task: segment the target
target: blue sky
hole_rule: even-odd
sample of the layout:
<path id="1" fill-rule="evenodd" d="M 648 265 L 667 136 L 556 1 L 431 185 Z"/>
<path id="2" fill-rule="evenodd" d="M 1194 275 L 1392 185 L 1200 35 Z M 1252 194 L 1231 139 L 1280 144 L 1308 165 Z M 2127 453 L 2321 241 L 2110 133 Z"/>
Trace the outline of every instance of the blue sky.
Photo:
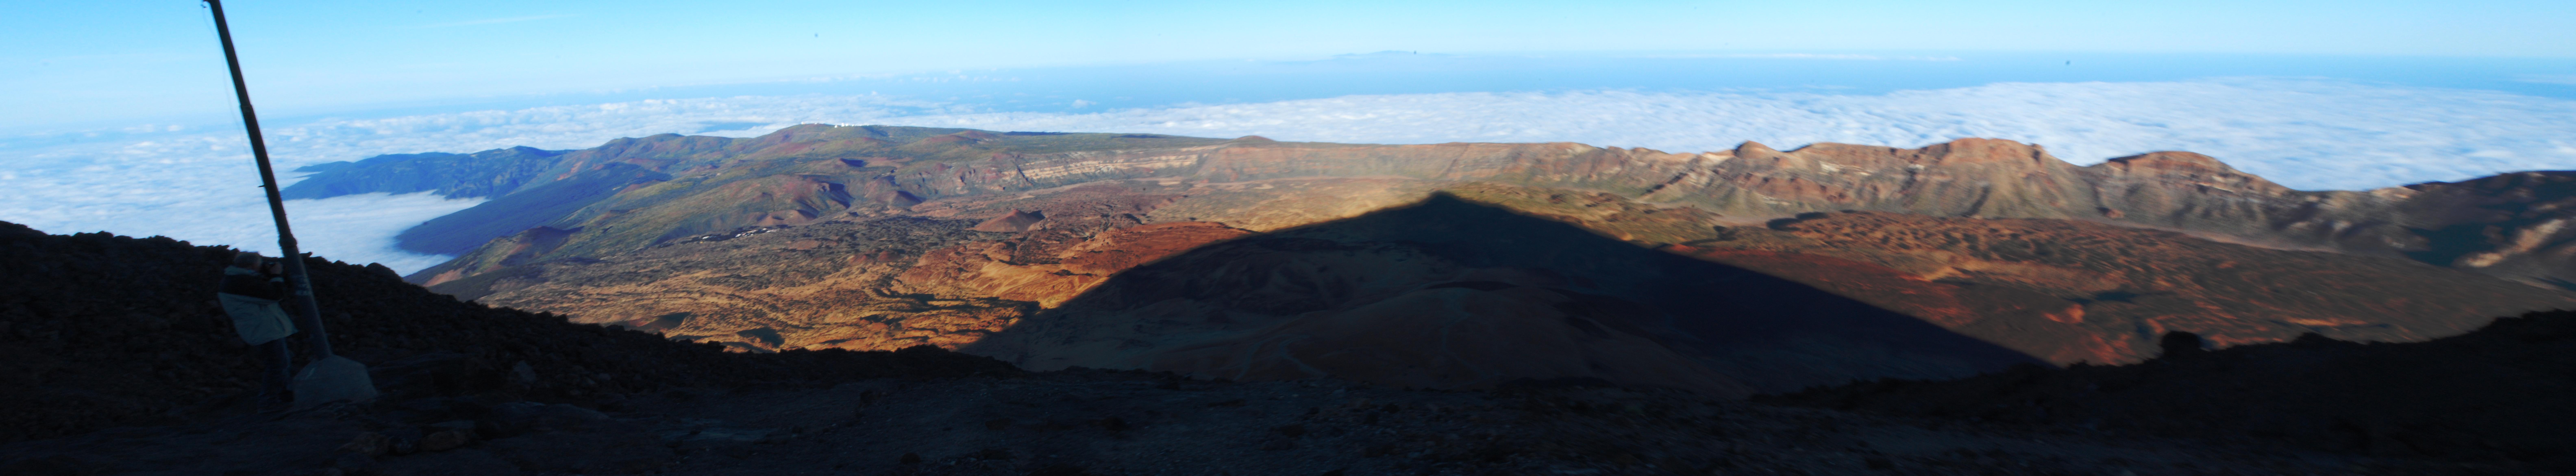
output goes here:
<path id="1" fill-rule="evenodd" d="M 2576 168 L 2576 27 L 2576 2 L 2202 1 L 2124 2 L 1198 2 L 328 2 L 239 0 L 226 5 L 274 155 L 283 168 L 390 153 L 475 151 L 501 147 L 586 148 L 610 139 L 671 132 L 747 137 L 798 123 L 886 124 L 1016 130 L 1129 132 L 1369 143 L 1565 141 L 1677 151 L 1721 150 L 1750 139 L 1786 148 L 1821 141 L 1913 147 L 1968 136 L 2037 142 L 2077 165 L 2152 150 L 2199 151 L 2298 189 L 2361 189 L 2523 170 Z M 0 23 L 0 191 L 0 219 L 59 234 L 100 230 L 268 250 L 272 239 L 207 11 L 193 1 L 19 2 Z M 370 195 L 288 202 L 307 250 L 412 271 L 446 260 L 391 248 L 396 232 L 478 202 L 427 195 Z"/>
<path id="2" fill-rule="evenodd" d="M 685 86 L 818 78 L 853 78 L 954 70 L 1149 63 L 1198 60 L 1294 60 L 1390 50 L 1463 54 L 1605 52 L 1780 52 L 1822 54 L 1855 51 L 2282 54 L 2576 59 L 2576 1 L 2410 1 L 1908 2 L 1904 1 L 1486 2 L 942 1 L 938 2 L 756 1 L 710 2 L 350 2 L 242 0 L 228 5 L 257 100 L 281 115 L 345 113 L 373 108 L 439 106 L 533 95 L 599 93 Z M 0 130 L 61 129 L 142 119 L 219 117 L 227 108 L 220 60 L 205 13 L 196 1 L 22 2 L 0 20 L 0 110 Z"/>

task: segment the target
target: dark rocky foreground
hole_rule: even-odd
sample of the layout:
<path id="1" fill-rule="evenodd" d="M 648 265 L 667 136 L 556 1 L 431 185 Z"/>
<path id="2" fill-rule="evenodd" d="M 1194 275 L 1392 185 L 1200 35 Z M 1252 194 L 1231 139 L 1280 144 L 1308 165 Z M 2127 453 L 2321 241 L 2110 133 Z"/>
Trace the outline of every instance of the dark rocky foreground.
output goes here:
<path id="1" fill-rule="evenodd" d="M 1233 474 L 2546 474 L 2548 468 L 2507 455 L 2322 452 L 2274 434 L 2208 434 L 2183 439 L 2101 425 L 1868 415 L 1717 399 L 1680 391 L 1594 387 L 1575 382 L 1521 382 L 1488 392 L 1413 391 L 1330 380 L 1231 382 L 1182 379 L 1170 374 L 1077 369 L 1029 374 L 988 359 L 923 348 L 891 352 L 806 351 L 742 353 L 445 299 L 365 266 L 312 261 L 337 348 L 373 366 L 385 398 L 264 416 L 247 408 L 256 368 L 208 300 L 227 249 L 95 234 L 51 237 L 12 225 L 0 231 L 0 348 L 9 363 L 0 392 L 0 474 L 969 474 Z M 2543 412 L 2565 392 L 2539 388 L 2519 395 L 2475 394 L 2462 401 Z M 2554 333 L 2500 334 L 2547 346 Z M 2319 400 L 2295 389 L 2255 398 Z M 2414 364 L 2440 369 L 2442 355 Z"/>
<path id="2" fill-rule="evenodd" d="M 1328 381 L 1234 383 L 1178 380 L 1151 373 L 1071 370 L 1009 378 L 891 379 L 850 382 L 829 387 L 767 386 L 686 388 L 632 395 L 595 411 L 576 405 L 441 398 L 324 409 L 271 418 L 233 417 L 203 424 L 119 428 L 68 438 L 0 446 L 9 474 L 261 474 L 506 475 L 510 474 L 1213 475 L 1949 474 L 1963 475 L 2354 474 L 2548 474 L 2517 465 L 2378 458 L 2300 451 L 2260 442 L 2226 444 L 2089 431 L 1882 417 L 1714 399 L 1673 391 L 1576 387 L 1470 392 L 1411 391 Z"/>
<path id="3" fill-rule="evenodd" d="M 2576 312 L 2555 311 L 2502 319 L 2469 334 L 2415 343 L 2352 343 L 2309 335 L 2291 342 L 2242 346 L 2215 351 L 2200 350 L 2195 336 L 2168 334 L 2166 355 L 2141 364 L 2111 367 L 2081 365 L 2064 369 L 2025 367 L 1954 381 L 1882 381 L 1759 398 L 1763 401 L 1886 414 L 2038 425 L 2068 425 L 2187 437 L 2284 441 L 2319 450 L 2398 457 L 2531 462 L 2562 471 L 2576 471 L 2576 366 Z"/>
<path id="4" fill-rule="evenodd" d="M 238 409 L 257 388 L 258 366 L 213 299 L 220 273 L 235 249 L 197 246 L 164 238 L 139 239 L 105 234 L 47 235 L 16 224 L 0 223 L 0 362 L 0 442 L 61 437 L 113 426 L 181 423 Z M 723 352 L 719 346 L 675 344 L 653 335 L 570 323 L 551 316 L 457 301 L 402 282 L 390 269 L 308 259 L 317 293 L 336 351 L 372 366 L 379 384 L 393 400 L 460 395 L 580 402 L 617 394 L 676 387 L 1017 373 L 1010 365 L 929 348 L 906 352 L 805 352 L 760 356 Z M 310 353 L 297 345 L 299 360 Z"/>

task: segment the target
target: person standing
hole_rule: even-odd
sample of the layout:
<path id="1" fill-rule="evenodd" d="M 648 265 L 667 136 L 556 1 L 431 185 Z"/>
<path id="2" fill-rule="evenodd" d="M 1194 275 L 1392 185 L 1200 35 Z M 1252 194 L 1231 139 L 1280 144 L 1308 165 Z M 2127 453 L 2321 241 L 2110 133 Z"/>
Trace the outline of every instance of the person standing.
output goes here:
<path id="1" fill-rule="evenodd" d="M 236 253 L 231 266 L 226 267 L 217 297 L 242 340 L 251 346 L 264 367 L 262 385 L 257 404 L 260 412 L 272 412 L 288 408 L 292 401 L 289 397 L 291 354 L 283 338 L 296 333 L 297 329 L 279 303 L 287 294 L 281 263 L 267 260 L 253 250 Z"/>

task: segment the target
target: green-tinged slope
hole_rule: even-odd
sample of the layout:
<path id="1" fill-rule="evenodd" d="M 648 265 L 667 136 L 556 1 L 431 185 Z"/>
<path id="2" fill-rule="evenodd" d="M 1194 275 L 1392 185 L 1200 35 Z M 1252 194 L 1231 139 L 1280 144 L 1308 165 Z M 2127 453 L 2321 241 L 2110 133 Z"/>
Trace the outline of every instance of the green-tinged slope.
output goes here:
<path id="1" fill-rule="evenodd" d="M 567 153 L 550 173 L 573 174 L 566 182 L 535 185 L 483 205 L 419 225 L 397 239 L 407 249 L 427 253 L 463 255 L 460 259 L 410 276 L 415 282 L 440 283 L 516 264 L 554 258 L 597 256 L 749 227 L 803 224 L 845 216 L 902 209 L 929 199 L 1035 189 L 1101 179 L 1129 178 L 1137 173 L 1125 166 L 1095 167 L 1098 158 L 1199 148 L 1230 143 L 1226 140 L 1137 134 L 1047 133 L 1000 133 L 965 129 L 805 125 L 750 139 L 665 135 L 615 140 L 601 147 Z M 540 225 L 574 233 L 540 247 L 502 238 Z M 1197 156 L 1184 155 L 1161 166 L 1177 177 L 1196 165 Z"/>
<path id="2" fill-rule="evenodd" d="M 600 201 L 631 185 L 667 179 L 668 175 L 625 164 L 615 164 L 605 168 L 586 172 L 566 180 L 550 182 L 498 198 L 461 211 L 430 220 L 396 235 L 397 245 L 406 250 L 429 254 L 461 254 L 495 238 L 560 220 L 568 214 Z"/>

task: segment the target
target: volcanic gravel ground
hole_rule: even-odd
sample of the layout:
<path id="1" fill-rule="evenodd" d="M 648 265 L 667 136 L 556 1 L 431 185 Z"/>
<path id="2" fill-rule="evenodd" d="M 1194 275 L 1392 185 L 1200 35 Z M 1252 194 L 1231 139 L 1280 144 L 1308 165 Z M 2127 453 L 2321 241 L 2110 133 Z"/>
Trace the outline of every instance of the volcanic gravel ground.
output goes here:
<path id="1" fill-rule="evenodd" d="M 2564 317 L 2513 321 L 2499 331 L 2419 344 L 2305 343 L 2247 347 L 2126 367 L 2019 372 L 1954 383 L 1879 384 L 1861 397 L 1900 395 L 1894 388 L 2056 389 L 2043 392 L 1929 391 L 1910 395 L 1927 407 L 2011 409 L 2012 398 L 2036 397 L 2043 407 L 2184 423 L 2136 427 L 2086 425 L 2027 411 L 1934 413 L 1949 419 L 1871 416 L 1716 399 L 1677 391 L 1534 384 L 1474 392 L 1413 391 L 1326 380 L 1242 383 L 1186 380 L 1167 374 L 1079 370 L 1030 374 L 993 360 L 922 347 L 890 352 L 800 351 L 754 355 L 448 299 L 399 281 L 387 269 L 310 259 L 336 347 L 370 365 L 384 398 L 278 414 L 253 414 L 248 399 L 256 369 L 210 297 L 229 249 L 97 234 L 50 236 L 11 225 L 0 234 L 0 408 L 0 474 L 455 475 L 668 473 L 723 474 L 1371 475 L 1389 474 L 2546 474 L 2514 458 L 2449 460 L 2392 451 L 2382 438 L 2424 449 L 2467 440 L 2410 438 L 2412 428 L 2364 412 L 2342 416 L 2364 429 L 2374 457 L 2290 449 L 2304 437 L 2275 438 L 2215 419 L 2193 439 L 2138 435 L 2230 413 L 2192 411 L 2202 407 L 2297 414 L 2298 403 L 2346 399 L 2390 409 L 2405 392 L 2355 400 L 2347 377 L 2381 375 L 2390 383 L 2474 390 L 2400 416 L 2453 408 L 2488 409 L 2473 425 L 2525 410 L 2544 423 L 2561 414 L 2567 337 Z M 2096 394 L 2102 376 L 2120 377 L 2147 398 L 2123 400 Z M 2229 378 L 2260 393 L 2211 393 L 2188 383 Z M 2484 387 L 2418 378 L 2424 375 L 2463 375 L 2497 382 Z M 2176 395 L 2182 407 L 2138 404 Z M 2528 450 L 2511 440 L 2475 448 Z"/>
<path id="2" fill-rule="evenodd" d="M 438 475 L 585 474 L 1144 475 L 1570 475 L 1603 474 L 1979 475 L 2544 474 L 2526 468 L 2312 453 L 2255 442 L 2216 443 L 2047 427 L 2018 427 L 1870 416 L 1711 399 L 1677 391 L 1580 387 L 1522 388 L 1482 392 L 1409 391 L 1327 380 L 1240 383 L 1182 380 L 1166 374 L 1071 370 L 1010 378 L 878 379 L 820 387 L 751 385 L 734 388 L 683 388 L 601 399 L 605 414 L 573 405 L 442 397 L 327 407 L 280 416 L 241 415 L 187 426 L 117 428 L 77 437 L 0 446 L 0 471 L 17 474 Z"/>
<path id="3" fill-rule="evenodd" d="M 2352 343 L 2309 334 L 2292 342 L 2242 346 L 2205 352 L 2190 334 L 2168 334 L 2166 355 L 2144 363 L 2122 366 L 2027 367 L 1951 381 L 1883 381 L 1817 389 L 1758 400 L 1852 411 L 2044 425 L 2081 425 L 2166 435 L 2217 438 L 2259 437 L 2329 451 L 2399 457 L 2538 464 L 2562 472 L 2576 472 L 2576 371 L 2576 312 L 2556 311 L 2502 319 L 2469 334 L 2413 343 Z"/>
<path id="4" fill-rule="evenodd" d="M 2086 432 L 2048 432 L 1937 424 L 1709 399 L 1682 392 L 1607 388 L 1526 388 L 1485 392 L 1404 391 L 1328 380 L 1238 383 L 1169 380 L 1150 374 L 1076 370 L 1023 378 L 857 383 L 821 391 L 755 392 L 663 418 L 720 427 L 761 427 L 779 436 L 764 443 L 684 452 L 669 471 L 691 474 L 823 474 L 828 473 L 950 475 L 1085 474 L 1117 475 L 1538 474 L 2123 474 L 2311 474 L 2363 468 L 2439 474 L 2455 468 L 2416 462 L 2395 463 L 2247 447 L 2217 447 L 2190 441 L 2129 438 Z"/>

